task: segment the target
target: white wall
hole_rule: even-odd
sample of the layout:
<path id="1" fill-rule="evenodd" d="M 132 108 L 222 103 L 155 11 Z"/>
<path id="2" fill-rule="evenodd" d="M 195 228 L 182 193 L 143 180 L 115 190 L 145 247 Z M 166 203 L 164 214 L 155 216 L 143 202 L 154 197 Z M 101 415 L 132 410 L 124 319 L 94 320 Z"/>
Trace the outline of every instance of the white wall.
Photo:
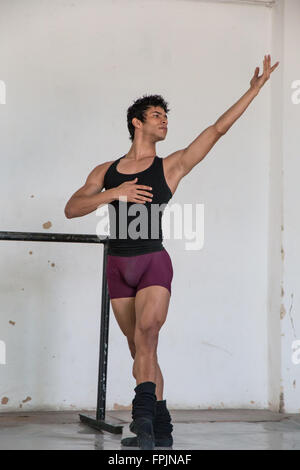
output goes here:
<path id="1" fill-rule="evenodd" d="M 0 45 L 1 80 L 5 81 L 7 90 L 6 104 L 0 106 L 1 173 L 0 178 L 1 230 L 74 233 L 95 233 L 98 218 L 95 213 L 69 220 L 64 217 L 64 206 L 70 195 L 84 183 L 87 175 L 98 163 L 118 158 L 130 149 L 125 112 L 135 99 L 146 93 L 161 93 L 171 106 L 167 140 L 157 146 L 157 154 L 163 157 L 189 143 L 245 93 L 256 66 L 261 65 L 264 54 L 272 51 L 272 9 L 264 6 L 165 0 L 98 1 L 88 0 L 2 1 L 0 5 Z M 173 291 L 167 320 L 160 333 L 158 355 L 165 382 L 165 397 L 170 408 L 279 408 L 279 368 L 272 365 L 272 357 L 280 356 L 279 338 L 270 338 L 270 331 L 280 328 L 273 322 L 270 301 L 281 276 L 275 272 L 272 287 L 269 257 L 270 235 L 269 224 L 279 222 L 269 220 L 271 187 L 270 177 L 273 123 L 271 114 L 274 92 L 270 81 L 239 120 L 180 184 L 171 203 L 203 203 L 205 207 L 205 240 L 203 249 L 197 252 L 185 250 L 185 240 L 166 240 L 164 244 L 172 259 L 174 268 Z M 1 365 L 0 411 L 92 408 L 96 407 L 100 312 L 102 248 L 97 246 L 19 242 L 1 242 L 1 308 L 0 339 L 6 341 L 7 365 Z M 136 381 L 131 375 L 132 361 L 125 338 L 120 331 L 111 308 L 108 370 L 107 409 L 131 406 Z M 295 403 L 286 395 L 286 410 L 294 409 Z M 290 281 L 286 299 L 296 289 Z M 290 367 L 290 356 L 281 358 Z M 285 204 L 294 206 L 290 195 Z M 48 221 L 52 222 L 49 229 L 42 227 Z"/>
<path id="2" fill-rule="evenodd" d="M 299 392 L 300 376 L 300 321 L 299 312 L 300 276 L 299 272 L 300 260 L 300 249 L 299 245 L 300 233 L 299 206 L 300 193 L 299 180 L 300 165 L 299 154 L 300 140 L 299 135 L 300 113 L 300 82 L 299 49 L 300 33 L 299 29 L 300 9 L 300 3 L 296 0 L 289 0 L 284 3 L 282 18 L 283 26 L 283 60 L 282 127 L 282 184 L 283 188 L 282 209 L 282 283 L 283 287 L 281 305 L 281 407 L 289 412 L 300 412 L 300 396 Z M 293 352 L 297 352 L 296 357 L 296 364 L 292 359 Z M 294 341 L 298 341 L 297 346 L 292 345 Z M 291 84 L 295 84 L 294 89 Z"/>
<path id="3" fill-rule="evenodd" d="M 282 204 L 282 136 L 283 74 L 284 64 L 282 47 L 283 35 L 283 2 L 277 2 L 275 6 L 272 10 L 272 58 L 280 61 L 279 67 L 271 77 L 271 122 L 270 145 L 269 168 L 268 182 L 269 186 L 269 200 L 268 223 L 269 228 L 268 241 L 268 324 L 268 362 L 269 406 L 273 411 L 282 410 L 282 400 L 280 400 L 281 372 L 281 351 L 280 310 L 282 290 L 282 270 L 281 241 L 282 219 L 283 215 Z"/>

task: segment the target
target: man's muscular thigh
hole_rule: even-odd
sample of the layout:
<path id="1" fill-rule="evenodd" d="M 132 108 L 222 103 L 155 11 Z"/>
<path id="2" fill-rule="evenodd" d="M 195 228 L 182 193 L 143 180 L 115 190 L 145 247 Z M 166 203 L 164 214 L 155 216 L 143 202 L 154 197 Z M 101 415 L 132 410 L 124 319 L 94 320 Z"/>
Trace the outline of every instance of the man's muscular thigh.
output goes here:
<path id="1" fill-rule="evenodd" d="M 135 297 L 131 297 L 129 298 L 123 298 L 111 299 L 112 308 L 116 319 L 119 325 L 121 330 L 127 339 L 131 354 L 135 353 L 134 340 L 134 335 L 136 322 L 135 305 Z"/>

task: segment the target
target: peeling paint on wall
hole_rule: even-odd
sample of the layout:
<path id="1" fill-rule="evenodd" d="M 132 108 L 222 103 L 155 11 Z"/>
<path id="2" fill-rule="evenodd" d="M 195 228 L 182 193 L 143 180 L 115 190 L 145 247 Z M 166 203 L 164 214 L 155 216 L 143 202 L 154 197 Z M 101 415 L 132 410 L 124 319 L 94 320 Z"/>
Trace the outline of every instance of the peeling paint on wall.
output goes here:
<path id="1" fill-rule="evenodd" d="M 32 398 L 28 396 L 27 396 L 25 400 L 22 400 L 22 403 L 25 403 L 32 400 Z"/>
<path id="2" fill-rule="evenodd" d="M 286 314 L 286 312 L 285 308 L 283 304 L 281 304 L 280 311 L 280 319 L 283 319 Z"/>
<path id="3" fill-rule="evenodd" d="M 48 229 L 52 226 L 52 223 L 49 221 L 43 224 L 43 228 Z"/>
<path id="4" fill-rule="evenodd" d="M 115 410 L 130 410 L 132 409 L 132 405 L 128 405 L 128 406 L 121 405 L 117 403 L 114 403 L 113 408 Z"/>
<path id="5" fill-rule="evenodd" d="M 8 403 L 9 399 L 8 397 L 3 397 L 1 401 L 2 406 L 3 405 L 6 405 Z"/>
<path id="6" fill-rule="evenodd" d="M 296 335 L 295 328 L 293 320 L 291 313 L 293 305 L 293 298 L 294 294 L 292 292 L 291 297 L 291 305 L 289 311 L 289 315 L 292 327 L 294 334 L 295 339 L 296 339 Z"/>
<path id="7" fill-rule="evenodd" d="M 285 412 L 284 407 L 284 390 L 283 386 L 280 386 L 280 396 L 279 411 L 280 413 L 284 413 Z"/>
<path id="8" fill-rule="evenodd" d="M 15 322 L 10 320 L 9 323 L 13 325 L 15 325 Z"/>

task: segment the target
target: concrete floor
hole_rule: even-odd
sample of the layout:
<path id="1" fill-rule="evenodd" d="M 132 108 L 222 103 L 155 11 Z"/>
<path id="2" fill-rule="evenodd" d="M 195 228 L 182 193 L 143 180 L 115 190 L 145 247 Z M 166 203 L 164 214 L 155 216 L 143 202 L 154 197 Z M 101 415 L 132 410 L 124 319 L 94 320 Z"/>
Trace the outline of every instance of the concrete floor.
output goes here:
<path id="1" fill-rule="evenodd" d="M 266 410 L 237 410 L 170 410 L 173 426 L 173 450 L 230 450 L 234 449 L 285 450 L 295 449 L 300 450 L 300 414 L 287 414 L 277 413 Z M 122 437 L 136 436 L 130 432 L 129 427 L 131 420 L 131 411 L 106 411 L 106 420 L 123 426 L 123 434 L 114 434 L 104 431 L 98 431 L 81 422 L 78 413 L 90 416 L 95 416 L 95 412 L 82 410 L 67 412 L 36 412 L 0 413 L 0 450 L 46 449 L 73 450 L 131 450 L 127 447 L 123 448 L 120 443 Z"/>

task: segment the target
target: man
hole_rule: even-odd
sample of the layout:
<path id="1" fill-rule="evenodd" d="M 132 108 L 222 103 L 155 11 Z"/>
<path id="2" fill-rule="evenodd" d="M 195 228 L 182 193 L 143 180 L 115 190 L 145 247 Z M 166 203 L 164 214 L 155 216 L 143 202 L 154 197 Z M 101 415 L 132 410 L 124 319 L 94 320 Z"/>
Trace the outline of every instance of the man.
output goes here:
<path id="1" fill-rule="evenodd" d="M 65 214 L 67 218 L 83 216 L 93 211 L 102 205 L 107 204 L 114 210 L 115 219 L 114 236 L 110 235 L 107 266 L 107 280 L 112 307 L 117 321 L 128 342 L 129 348 L 134 361 L 133 374 L 136 380 L 135 397 L 132 402 L 132 422 L 129 429 L 138 436 L 121 440 L 124 446 L 137 446 L 143 449 L 152 449 L 156 446 L 168 447 L 173 445 L 171 418 L 163 396 L 164 381 L 157 359 L 157 348 L 159 331 L 166 320 L 170 298 L 173 269 L 170 256 L 162 245 L 161 212 L 153 218 L 152 209 L 155 205 L 166 205 L 174 194 L 179 183 L 208 153 L 215 144 L 241 115 L 256 96 L 279 62 L 271 67 L 271 59 L 269 55 L 264 57 L 263 72 L 259 77 L 259 67 L 256 67 L 247 92 L 212 125 L 207 128 L 188 146 L 171 154 L 163 159 L 156 156 L 156 143 L 166 138 L 168 105 L 160 95 L 150 95 L 139 99 L 127 110 L 127 122 L 132 144 L 128 153 L 121 158 L 100 164 L 88 176 L 85 185 L 72 195 L 65 208 Z M 141 225 L 142 231 L 147 233 L 146 237 L 130 236 L 130 223 L 126 227 L 125 237 L 120 237 L 121 214 L 125 199 L 127 220 L 133 223 L 131 206 L 146 207 Z M 152 229 L 156 223 L 157 235 L 152 237 Z M 111 211 L 110 219 L 114 218 Z"/>

